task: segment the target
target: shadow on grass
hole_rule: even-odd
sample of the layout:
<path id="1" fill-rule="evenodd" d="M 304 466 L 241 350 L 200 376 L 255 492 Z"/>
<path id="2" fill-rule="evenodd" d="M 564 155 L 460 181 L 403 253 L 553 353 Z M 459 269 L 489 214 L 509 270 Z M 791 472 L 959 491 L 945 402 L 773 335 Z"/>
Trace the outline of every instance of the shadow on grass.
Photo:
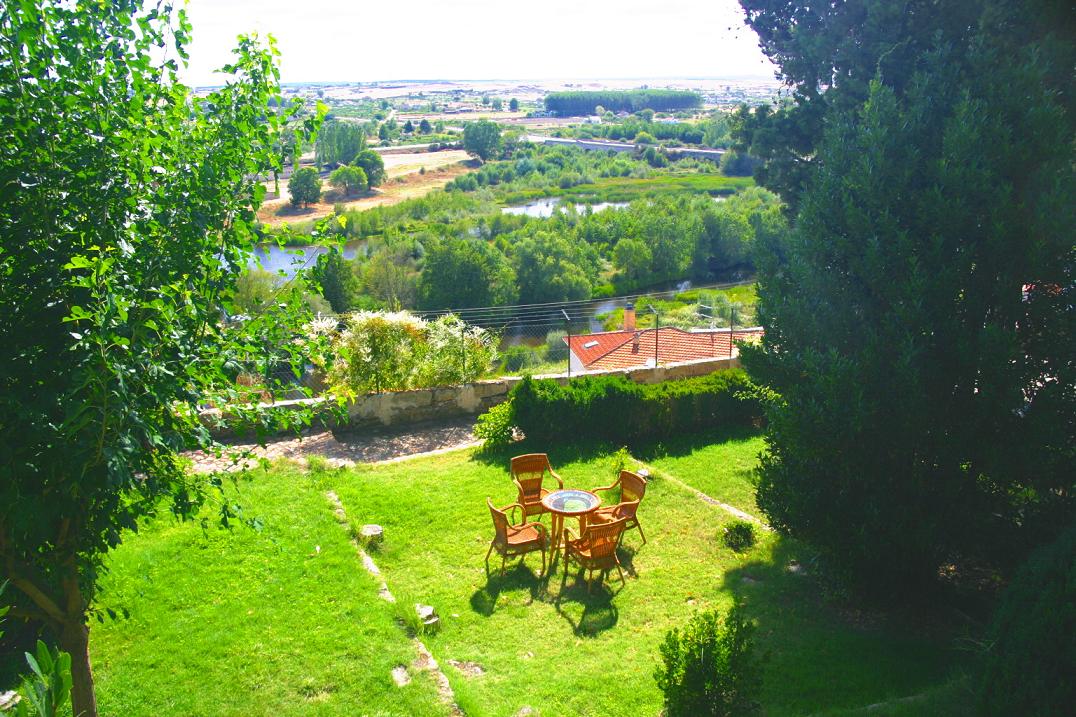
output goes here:
<path id="1" fill-rule="evenodd" d="M 529 590 L 531 602 L 540 600 L 546 591 L 549 579 L 548 574 L 539 578 L 522 560 L 518 560 L 512 565 L 507 567 L 503 576 L 495 560 L 491 558 L 491 569 L 485 585 L 474 592 L 470 599 L 471 608 L 477 613 L 489 618 L 495 611 L 498 598 L 503 591 Z"/>
<path id="2" fill-rule="evenodd" d="M 572 628 L 575 635 L 582 637 L 593 637 L 616 626 L 619 619 L 619 610 L 611 601 L 624 587 L 613 571 L 605 580 L 598 577 L 589 585 L 581 568 L 572 576 L 562 575 L 561 580 L 563 586 L 554 602 L 557 612 Z M 582 607 L 582 612 L 568 611 L 562 604 L 566 601 Z"/>
<path id="3" fill-rule="evenodd" d="M 555 471 L 558 465 L 588 462 L 615 452 L 620 446 L 597 441 L 567 445 L 559 444 L 551 446 L 524 439 L 523 441 L 493 448 L 482 448 L 474 453 L 473 460 L 490 466 L 501 466 L 507 471 L 512 457 L 530 453 L 547 453 Z"/>
<path id="4" fill-rule="evenodd" d="M 629 447 L 633 456 L 648 462 L 658 458 L 683 456 L 705 447 L 730 441 L 743 441 L 763 435 L 763 431 L 752 426 L 732 425 L 718 427 L 710 431 L 674 437 L 660 441 Z"/>

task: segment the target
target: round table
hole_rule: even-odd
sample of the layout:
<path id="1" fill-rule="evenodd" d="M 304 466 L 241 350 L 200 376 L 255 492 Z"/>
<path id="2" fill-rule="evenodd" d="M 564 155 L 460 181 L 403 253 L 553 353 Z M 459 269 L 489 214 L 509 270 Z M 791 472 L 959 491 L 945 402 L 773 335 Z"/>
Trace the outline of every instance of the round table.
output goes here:
<path id="1" fill-rule="evenodd" d="M 601 503 L 600 498 L 592 492 L 576 489 L 561 489 L 547 494 L 541 499 L 541 503 L 551 515 L 554 551 L 560 547 L 563 530 L 564 517 L 579 517 L 581 531 L 586 527 L 586 516 L 598 508 Z"/>

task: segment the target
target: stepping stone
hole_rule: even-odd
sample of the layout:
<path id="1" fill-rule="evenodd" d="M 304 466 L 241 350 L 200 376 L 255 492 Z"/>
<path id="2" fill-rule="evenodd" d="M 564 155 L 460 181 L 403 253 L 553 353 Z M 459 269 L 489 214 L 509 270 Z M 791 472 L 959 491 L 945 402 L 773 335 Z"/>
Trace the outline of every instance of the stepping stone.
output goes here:
<path id="1" fill-rule="evenodd" d="M 376 545 L 382 543 L 384 538 L 384 531 L 381 526 L 374 524 L 367 524 L 362 527 L 360 531 L 360 537 L 364 544 L 369 545 Z"/>
<path id="2" fill-rule="evenodd" d="M 448 660 L 448 664 L 452 665 L 455 668 L 469 677 L 476 677 L 484 674 L 484 668 L 479 664 L 472 662 L 452 660 Z"/>
<path id="3" fill-rule="evenodd" d="M 432 606 L 415 603 L 415 609 L 417 614 L 422 623 L 431 631 L 437 631 L 440 627 L 440 618 Z"/>
<path id="4" fill-rule="evenodd" d="M 394 668 L 391 673 L 392 678 L 397 687 L 403 687 L 410 683 L 411 679 L 406 667 L 401 665 Z"/>

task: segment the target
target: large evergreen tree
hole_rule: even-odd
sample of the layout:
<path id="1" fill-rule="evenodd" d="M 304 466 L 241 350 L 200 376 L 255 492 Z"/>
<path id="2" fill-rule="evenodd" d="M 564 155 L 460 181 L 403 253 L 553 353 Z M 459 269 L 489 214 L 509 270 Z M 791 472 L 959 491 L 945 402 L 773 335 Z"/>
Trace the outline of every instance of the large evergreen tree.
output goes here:
<path id="1" fill-rule="evenodd" d="M 829 5 L 743 0 L 751 24 L 795 91 L 795 105 L 777 113 L 741 114 L 741 140 L 769 162 L 760 177 L 782 193 L 797 212 L 795 232 L 760 242 L 760 315 L 767 330 L 763 346 L 744 349 L 745 362 L 755 378 L 771 390 L 767 455 L 763 458 L 759 501 L 775 527 L 813 542 L 862 584 L 898 591 L 931 578 L 944 561 L 975 555 L 1002 564 L 1072 519 L 1076 408 L 1072 227 L 1076 225 L 1073 167 L 1072 47 L 1065 39 L 1061 3 L 912 3 L 901 6 L 869 0 Z"/>

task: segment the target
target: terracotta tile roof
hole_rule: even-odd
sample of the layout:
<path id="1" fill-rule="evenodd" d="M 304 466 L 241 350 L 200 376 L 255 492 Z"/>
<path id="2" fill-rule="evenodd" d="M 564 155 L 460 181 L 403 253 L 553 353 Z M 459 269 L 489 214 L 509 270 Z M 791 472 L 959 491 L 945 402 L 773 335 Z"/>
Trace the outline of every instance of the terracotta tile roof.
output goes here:
<path id="1" fill-rule="evenodd" d="M 637 332 L 620 331 L 586 335 L 573 336 L 570 345 L 572 351 L 580 360 L 587 370 L 604 370 L 634 367 L 653 363 L 656 337 L 659 363 L 663 364 L 709 358 L 730 357 L 732 341 L 759 338 L 763 331 L 759 328 L 734 331 L 731 337 L 729 330 L 699 331 L 687 331 L 673 327 L 663 327 L 657 332 L 653 329 L 644 329 Z M 595 341 L 599 342 L 593 346 L 583 347 Z M 639 340 L 634 342 L 636 332 Z"/>
<path id="2" fill-rule="evenodd" d="M 635 332 L 621 331 L 595 333 L 570 336 L 569 350 L 586 366 L 613 350 L 632 340 Z"/>

